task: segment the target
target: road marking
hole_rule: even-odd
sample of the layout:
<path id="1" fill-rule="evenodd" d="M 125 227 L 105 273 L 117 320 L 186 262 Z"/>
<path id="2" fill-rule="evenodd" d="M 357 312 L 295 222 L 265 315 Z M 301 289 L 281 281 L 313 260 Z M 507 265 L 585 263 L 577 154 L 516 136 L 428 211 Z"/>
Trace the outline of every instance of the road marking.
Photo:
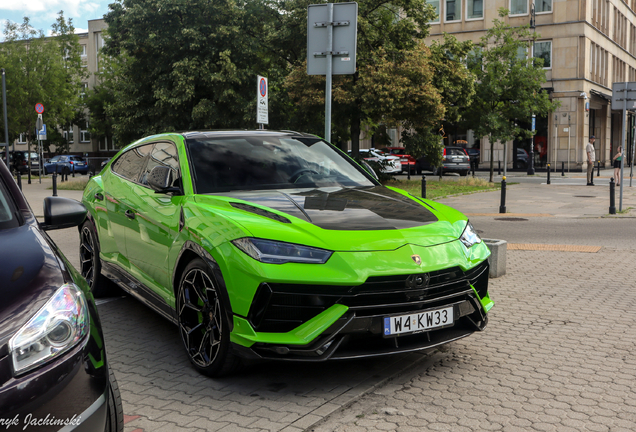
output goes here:
<path id="1" fill-rule="evenodd" d="M 508 243 L 507 248 L 509 250 L 516 250 L 539 251 L 552 251 L 575 252 L 596 253 L 603 247 L 599 246 L 566 245 L 544 244 L 522 244 Z"/>

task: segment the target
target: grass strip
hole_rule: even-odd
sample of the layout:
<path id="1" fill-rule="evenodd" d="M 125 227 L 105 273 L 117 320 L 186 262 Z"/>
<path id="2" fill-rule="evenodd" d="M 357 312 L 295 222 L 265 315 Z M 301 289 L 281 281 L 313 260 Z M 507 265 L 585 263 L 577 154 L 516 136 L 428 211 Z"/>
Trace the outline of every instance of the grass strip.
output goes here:
<path id="1" fill-rule="evenodd" d="M 490 191 L 495 191 L 501 188 L 501 183 L 491 183 L 482 178 L 476 177 L 468 177 L 457 179 L 443 179 L 439 181 L 427 181 L 426 188 L 426 198 L 431 200 L 442 198 L 453 195 L 469 194 L 477 192 Z M 384 182 L 384 185 L 399 188 L 419 197 L 422 191 L 421 179 L 415 180 L 392 180 Z"/>

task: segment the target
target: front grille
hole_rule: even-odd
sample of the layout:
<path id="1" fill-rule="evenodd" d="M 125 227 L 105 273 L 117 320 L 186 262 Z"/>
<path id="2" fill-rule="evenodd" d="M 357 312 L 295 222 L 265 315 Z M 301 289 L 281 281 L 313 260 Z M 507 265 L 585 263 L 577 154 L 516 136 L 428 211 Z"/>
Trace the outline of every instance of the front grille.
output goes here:
<path id="1" fill-rule="evenodd" d="M 422 274 L 370 277 L 363 284 L 354 286 L 266 283 L 260 285 L 249 313 L 248 318 L 257 332 L 287 332 L 299 326 L 335 304 L 344 304 L 359 317 L 367 317 L 415 311 L 430 308 L 432 303 L 442 298 L 449 298 L 467 291 L 473 284 L 481 297 L 487 292 L 488 279 L 488 262 L 484 262 L 465 273 L 458 267 Z M 428 284 L 418 284 L 416 278 L 429 279 Z"/>

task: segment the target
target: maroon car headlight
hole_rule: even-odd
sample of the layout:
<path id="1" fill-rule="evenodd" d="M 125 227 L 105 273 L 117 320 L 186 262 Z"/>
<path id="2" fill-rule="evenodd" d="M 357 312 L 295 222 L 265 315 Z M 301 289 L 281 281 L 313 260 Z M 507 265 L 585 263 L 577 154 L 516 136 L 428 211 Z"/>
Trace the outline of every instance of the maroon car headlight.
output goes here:
<path id="1" fill-rule="evenodd" d="M 79 343 L 89 333 L 89 315 L 86 300 L 81 290 L 75 284 L 66 284 L 57 290 L 42 308 L 10 339 L 9 346 L 14 374 L 17 375 L 37 367 L 66 352 Z"/>

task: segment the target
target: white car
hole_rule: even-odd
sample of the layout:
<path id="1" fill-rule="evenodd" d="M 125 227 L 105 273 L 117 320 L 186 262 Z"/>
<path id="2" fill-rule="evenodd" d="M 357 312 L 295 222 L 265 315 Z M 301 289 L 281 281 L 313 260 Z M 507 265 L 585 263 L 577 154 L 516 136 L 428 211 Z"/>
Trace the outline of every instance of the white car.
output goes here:
<path id="1" fill-rule="evenodd" d="M 382 166 L 381 172 L 388 174 L 399 174 L 402 170 L 402 166 L 399 157 L 387 154 L 376 149 L 372 148 L 373 149 L 360 149 L 359 151 L 362 158 L 368 161 L 374 161 L 380 163 Z M 348 153 L 351 154 L 351 151 Z"/>

